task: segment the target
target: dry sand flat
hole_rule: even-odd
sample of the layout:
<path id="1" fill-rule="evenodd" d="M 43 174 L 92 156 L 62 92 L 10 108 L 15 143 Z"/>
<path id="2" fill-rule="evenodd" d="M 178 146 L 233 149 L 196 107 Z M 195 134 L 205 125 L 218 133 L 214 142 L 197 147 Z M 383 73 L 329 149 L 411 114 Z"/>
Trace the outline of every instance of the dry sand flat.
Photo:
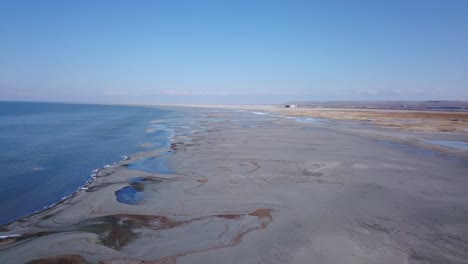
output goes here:
<path id="1" fill-rule="evenodd" d="M 406 148 L 362 134 L 358 135 L 326 125 L 300 123 L 289 119 L 254 115 L 247 112 L 205 110 L 199 109 L 200 117 L 198 121 L 205 129 L 192 135 L 176 137 L 172 146 L 175 154 L 167 158 L 173 174 L 160 174 L 128 169 L 126 165 L 141 157 L 136 157 L 121 165 L 103 169 L 88 190 L 81 192 L 66 202 L 47 211 L 2 228 L 0 235 L 19 234 L 23 236 L 2 239 L 0 245 L 0 263 L 58 263 L 169 263 L 439 263 L 467 263 L 468 249 L 468 165 L 465 159 L 425 150 Z M 117 203 L 114 192 L 130 185 L 129 180 L 135 177 L 145 179 L 135 185 L 146 195 L 139 205 Z"/>

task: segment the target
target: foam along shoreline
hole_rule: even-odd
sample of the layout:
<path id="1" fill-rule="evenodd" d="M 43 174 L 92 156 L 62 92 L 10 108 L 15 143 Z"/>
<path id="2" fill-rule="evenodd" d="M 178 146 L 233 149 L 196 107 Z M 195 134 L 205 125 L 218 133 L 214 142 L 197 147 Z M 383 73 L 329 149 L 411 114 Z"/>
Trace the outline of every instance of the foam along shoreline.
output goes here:
<path id="1" fill-rule="evenodd" d="M 468 213 L 463 209 L 468 197 L 466 193 L 468 166 L 461 166 L 467 161 L 447 159 L 439 155 L 418 155 L 397 147 L 390 147 L 365 134 L 357 135 L 343 131 L 338 127 L 297 122 L 286 118 L 271 118 L 240 111 L 212 111 L 203 113 L 195 121 L 204 129 L 189 135 L 175 135 L 170 146 L 173 155 L 151 152 L 131 157 L 123 162 L 99 170 L 90 186 L 64 202 L 48 210 L 2 227 L 0 233 L 0 263 L 25 263 L 32 260 L 49 261 L 68 258 L 79 258 L 86 263 L 204 263 L 222 260 L 228 263 L 245 263 L 251 261 L 266 263 L 310 263 L 311 258 L 320 263 L 417 263 L 421 260 L 439 263 L 462 263 L 467 258 L 468 236 Z M 164 157 L 171 172 L 166 174 L 151 170 L 130 169 L 130 164 L 153 156 Z M 114 193 L 129 186 L 143 193 L 143 199 L 136 204 L 120 203 Z"/>

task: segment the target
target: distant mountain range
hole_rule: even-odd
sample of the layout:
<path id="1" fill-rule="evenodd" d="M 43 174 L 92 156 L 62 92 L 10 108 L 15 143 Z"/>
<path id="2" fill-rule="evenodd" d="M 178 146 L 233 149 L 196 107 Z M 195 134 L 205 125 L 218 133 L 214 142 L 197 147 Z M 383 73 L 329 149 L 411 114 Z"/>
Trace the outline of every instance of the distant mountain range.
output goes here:
<path id="1" fill-rule="evenodd" d="M 456 111 L 468 111 L 468 101 L 445 101 L 431 100 L 429 101 L 294 101 L 286 102 L 285 105 L 289 105 L 293 104 L 303 108 L 340 108 L 363 109 L 392 109 L 421 110 Z"/>

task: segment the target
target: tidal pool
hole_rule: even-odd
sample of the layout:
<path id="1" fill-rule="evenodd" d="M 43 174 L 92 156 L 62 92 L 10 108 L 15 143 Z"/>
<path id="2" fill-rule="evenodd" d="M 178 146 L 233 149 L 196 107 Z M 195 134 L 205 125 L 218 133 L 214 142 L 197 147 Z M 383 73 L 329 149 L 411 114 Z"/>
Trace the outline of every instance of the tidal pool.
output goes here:
<path id="1" fill-rule="evenodd" d="M 142 203 L 144 198 L 144 194 L 143 192 L 136 189 L 135 187 L 131 186 L 127 186 L 120 189 L 115 192 L 117 202 L 133 205 L 136 205 Z"/>

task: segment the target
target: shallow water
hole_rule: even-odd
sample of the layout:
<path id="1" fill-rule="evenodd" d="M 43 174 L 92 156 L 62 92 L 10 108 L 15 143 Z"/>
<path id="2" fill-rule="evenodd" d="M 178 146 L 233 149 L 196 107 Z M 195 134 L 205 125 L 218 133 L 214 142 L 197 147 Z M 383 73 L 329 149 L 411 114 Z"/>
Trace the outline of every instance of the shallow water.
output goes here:
<path id="1" fill-rule="evenodd" d="M 446 147 L 455 149 L 468 151 L 468 143 L 466 142 L 458 141 L 440 140 L 425 140 L 425 142 Z"/>
<path id="2" fill-rule="evenodd" d="M 145 182 L 146 179 L 143 177 L 133 177 L 135 178 L 131 178 L 127 181 L 129 181 L 129 183 L 133 184 L 137 184 Z"/>
<path id="3" fill-rule="evenodd" d="M 396 148 L 405 151 L 421 155 L 428 156 L 438 156 L 438 154 L 432 151 L 424 149 L 412 147 L 408 145 L 393 142 L 385 141 L 379 141 L 378 143 L 386 146 Z"/>
<path id="4" fill-rule="evenodd" d="M 295 121 L 303 123 L 320 124 L 325 124 L 326 122 L 325 120 L 320 118 L 304 117 L 290 117 L 290 118 L 295 120 Z"/>
<path id="5" fill-rule="evenodd" d="M 153 173 L 165 174 L 169 174 L 173 172 L 168 168 L 167 163 L 167 159 L 166 157 L 154 156 L 144 158 L 140 159 L 135 162 L 128 165 L 128 169 L 138 170 Z"/>
<path id="6" fill-rule="evenodd" d="M 120 189 L 115 192 L 117 202 L 133 205 L 136 205 L 142 203 L 144 199 L 144 194 L 143 192 L 136 189 L 135 187 L 131 186 L 127 186 Z"/>

